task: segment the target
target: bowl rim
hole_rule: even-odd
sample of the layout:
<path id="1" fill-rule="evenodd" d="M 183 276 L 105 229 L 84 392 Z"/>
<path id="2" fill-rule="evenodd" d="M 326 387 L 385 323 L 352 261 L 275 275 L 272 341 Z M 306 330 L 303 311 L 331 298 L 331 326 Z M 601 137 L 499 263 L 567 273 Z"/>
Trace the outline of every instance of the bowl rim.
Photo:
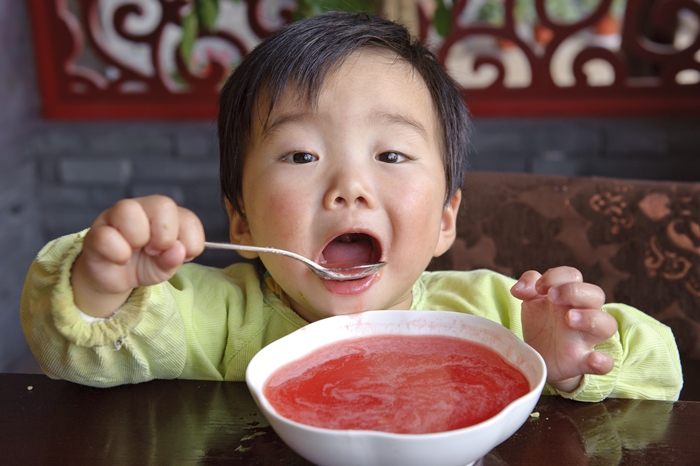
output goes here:
<path id="1" fill-rule="evenodd" d="M 488 428 L 491 424 L 495 424 L 533 396 L 539 399 L 546 381 L 546 365 L 541 355 L 506 327 L 498 323 L 480 316 L 452 311 L 434 310 L 373 310 L 360 313 L 328 317 L 309 324 L 263 347 L 250 361 L 246 370 L 246 383 L 252 396 L 264 414 L 270 414 L 279 422 L 292 425 L 297 428 L 315 433 L 334 435 L 364 435 L 380 438 L 397 438 L 413 440 L 463 435 L 469 432 Z M 363 316 L 372 317 L 380 313 L 383 317 L 392 313 L 406 317 L 406 323 L 410 316 L 414 319 L 427 315 L 449 314 L 457 319 L 474 320 L 491 330 L 505 334 L 513 345 L 522 349 L 534 359 L 534 365 L 542 374 L 534 385 L 526 375 L 531 385 L 530 391 L 512 401 L 492 417 L 473 425 L 457 429 L 427 433 L 400 433 L 362 429 L 335 429 L 313 426 L 295 421 L 279 414 L 263 394 L 264 384 L 276 370 L 328 344 L 361 337 L 357 335 L 349 335 L 334 339 L 332 342 L 317 346 L 282 363 L 258 381 L 255 376 L 256 365 L 270 352 L 281 345 L 288 345 L 305 333 L 321 331 L 326 327 L 338 328 L 338 324 Z M 372 333 L 371 336 L 386 335 L 402 335 L 402 333 Z M 505 359 L 507 357 L 503 353 L 491 348 Z M 272 420 L 268 419 L 269 424 L 274 424 Z"/>

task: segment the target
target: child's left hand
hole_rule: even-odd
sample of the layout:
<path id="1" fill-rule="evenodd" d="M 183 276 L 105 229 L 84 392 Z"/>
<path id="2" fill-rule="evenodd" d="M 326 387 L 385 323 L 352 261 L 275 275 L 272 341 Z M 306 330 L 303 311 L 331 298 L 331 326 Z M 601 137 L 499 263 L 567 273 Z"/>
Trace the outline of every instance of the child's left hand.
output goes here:
<path id="1" fill-rule="evenodd" d="M 580 383 L 583 374 L 604 374 L 613 369 L 614 361 L 610 355 L 594 351 L 592 346 L 613 336 L 617 330 L 617 322 L 612 316 L 600 310 L 605 301 L 605 295 L 602 289 L 595 285 L 583 282 L 582 275 L 577 269 L 569 267 L 558 267 L 549 270 L 542 275 L 535 271 L 526 271 L 511 289 L 512 296 L 522 300 L 522 321 L 524 341 L 534 348 L 544 359 L 548 370 L 547 381 L 560 391 L 570 392 L 576 389 Z"/>

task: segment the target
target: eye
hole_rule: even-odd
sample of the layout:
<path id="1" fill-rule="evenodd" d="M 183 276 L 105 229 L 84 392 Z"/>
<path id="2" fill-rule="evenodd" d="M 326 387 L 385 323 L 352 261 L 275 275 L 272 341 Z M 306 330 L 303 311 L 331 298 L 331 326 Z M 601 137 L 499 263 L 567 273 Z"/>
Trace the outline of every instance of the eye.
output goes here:
<path id="1" fill-rule="evenodd" d="M 298 164 L 305 164 L 317 161 L 319 158 L 309 153 L 303 152 L 296 152 L 286 156 L 282 160 Z"/>
<path id="2" fill-rule="evenodd" d="M 375 157 L 378 161 L 392 164 L 404 162 L 409 159 L 406 156 L 396 152 L 385 152 L 380 154 Z"/>

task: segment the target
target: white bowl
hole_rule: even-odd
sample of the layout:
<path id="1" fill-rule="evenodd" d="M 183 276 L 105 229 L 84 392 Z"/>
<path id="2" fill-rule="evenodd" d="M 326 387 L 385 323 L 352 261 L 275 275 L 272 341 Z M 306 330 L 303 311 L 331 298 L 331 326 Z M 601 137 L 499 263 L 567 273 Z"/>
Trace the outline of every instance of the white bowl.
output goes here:
<path id="1" fill-rule="evenodd" d="M 541 393 L 546 379 L 546 368 L 541 356 L 506 328 L 487 319 L 460 313 L 440 311 L 369 311 L 359 314 L 322 319 L 272 343 L 255 355 L 247 368 L 246 381 L 253 398 L 280 438 L 291 448 L 308 460 L 319 465 L 341 465 L 464 466 L 477 460 L 508 438 L 527 420 Z M 426 434 L 400 434 L 363 430 L 333 430 L 305 425 L 280 416 L 262 393 L 265 382 L 276 369 L 309 353 L 322 346 L 345 339 L 372 335 L 435 335 L 456 337 L 486 345 L 520 370 L 527 378 L 531 388 L 528 393 L 509 404 L 498 414 L 480 423 L 462 429 Z"/>

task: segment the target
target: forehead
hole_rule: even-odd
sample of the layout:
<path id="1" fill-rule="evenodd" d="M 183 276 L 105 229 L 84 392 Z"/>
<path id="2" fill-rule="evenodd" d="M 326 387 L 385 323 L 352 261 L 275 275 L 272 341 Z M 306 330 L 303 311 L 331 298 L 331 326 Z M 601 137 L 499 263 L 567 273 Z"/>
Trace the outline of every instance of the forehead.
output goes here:
<path id="1" fill-rule="evenodd" d="M 384 105 L 392 108 L 381 110 L 418 113 L 429 122 L 432 130 L 437 124 L 437 113 L 435 104 L 424 80 L 411 64 L 392 52 L 376 48 L 364 48 L 352 53 L 340 61 L 328 67 L 327 72 L 315 77 L 293 77 L 276 91 L 271 84 L 258 96 L 253 117 L 253 136 L 259 136 L 266 131 L 277 116 L 291 112 L 300 113 L 313 113 L 318 111 L 320 106 L 338 113 L 347 112 L 347 108 L 333 106 L 335 101 L 342 102 L 351 100 L 368 105 Z"/>

